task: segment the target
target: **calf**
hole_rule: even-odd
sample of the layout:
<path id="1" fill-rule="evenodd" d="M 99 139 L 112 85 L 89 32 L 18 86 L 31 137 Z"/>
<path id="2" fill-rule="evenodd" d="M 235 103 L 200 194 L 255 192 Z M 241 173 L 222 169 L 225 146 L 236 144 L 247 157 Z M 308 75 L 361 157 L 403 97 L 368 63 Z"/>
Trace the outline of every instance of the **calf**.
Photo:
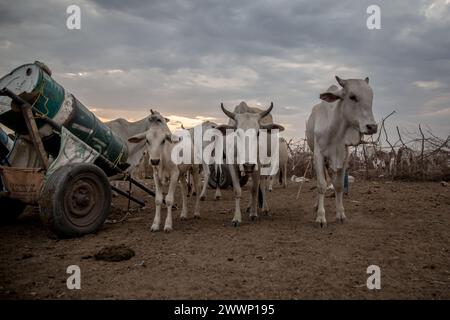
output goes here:
<path id="1" fill-rule="evenodd" d="M 169 232 L 173 229 L 172 216 L 172 207 L 174 203 L 174 193 L 179 180 L 181 184 L 182 200 L 182 208 L 180 218 L 182 220 L 187 219 L 187 188 L 186 175 L 189 171 L 193 175 L 194 185 L 197 194 L 195 202 L 194 215 L 195 218 L 200 217 L 199 206 L 199 200 L 200 184 L 198 172 L 198 165 L 194 165 L 192 160 L 189 164 L 176 164 L 172 158 L 172 151 L 175 143 L 172 139 L 172 135 L 170 130 L 167 125 L 167 120 L 157 112 L 152 110 L 149 119 L 150 125 L 148 130 L 138 134 L 128 139 L 129 143 L 139 143 L 145 141 L 150 163 L 153 168 L 153 174 L 155 186 L 155 202 L 156 210 L 153 223 L 151 227 L 151 231 L 158 231 L 160 227 L 161 213 L 161 206 L 163 202 L 163 186 L 169 184 L 167 195 L 165 197 L 165 201 L 167 208 L 167 215 L 164 227 L 164 232 Z"/>

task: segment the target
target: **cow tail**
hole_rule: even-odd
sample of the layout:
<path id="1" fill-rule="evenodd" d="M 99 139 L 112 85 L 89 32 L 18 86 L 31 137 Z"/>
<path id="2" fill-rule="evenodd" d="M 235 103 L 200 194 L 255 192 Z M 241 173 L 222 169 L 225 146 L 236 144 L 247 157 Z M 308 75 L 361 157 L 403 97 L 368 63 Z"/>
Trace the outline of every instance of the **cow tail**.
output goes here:
<path id="1" fill-rule="evenodd" d="M 215 166 L 216 183 L 216 187 L 220 187 L 220 180 L 222 172 L 222 168 L 221 165 L 216 163 Z"/>

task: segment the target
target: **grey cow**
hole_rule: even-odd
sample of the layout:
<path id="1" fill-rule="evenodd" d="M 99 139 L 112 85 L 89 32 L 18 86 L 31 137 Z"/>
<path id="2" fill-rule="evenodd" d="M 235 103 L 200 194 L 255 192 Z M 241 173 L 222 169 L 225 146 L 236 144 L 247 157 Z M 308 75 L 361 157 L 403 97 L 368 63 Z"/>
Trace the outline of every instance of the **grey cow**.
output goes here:
<path id="1" fill-rule="evenodd" d="M 319 96 L 322 102 L 314 106 L 311 114 L 307 121 L 306 134 L 308 144 L 314 155 L 314 164 L 317 177 L 318 189 L 318 197 L 316 223 L 322 227 L 326 225 L 324 202 L 324 197 L 327 186 L 325 175 L 326 165 L 334 171 L 334 182 L 336 201 L 336 220 L 343 222 L 346 218 L 343 205 L 343 196 L 344 174 L 348 166 L 348 146 L 360 144 L 363 135 L 376 133 L 377 129 L 372 110 L 373 92 L 369 84 L 369 78 L 363 79 L 351 79 L 345 80 L 335 76 L 340 88 L 334 84 Z"/>

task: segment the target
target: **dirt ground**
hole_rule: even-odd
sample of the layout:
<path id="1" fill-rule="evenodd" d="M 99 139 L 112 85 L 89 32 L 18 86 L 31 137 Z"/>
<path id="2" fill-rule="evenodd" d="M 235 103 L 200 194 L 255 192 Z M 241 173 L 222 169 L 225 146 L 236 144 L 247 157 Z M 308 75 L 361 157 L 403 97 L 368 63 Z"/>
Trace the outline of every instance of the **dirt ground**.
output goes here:
<path id="1" fill-rule="evenodd" d="M 30 209 L 16 223 L 0 227 L 0 299 L 115 299 L 119 298 L 132 299 L 310 299 L 401 299 L 450 299 L 450 188 L 436 183 L 416 183 L 376 181 L 352 183 L 350 195 L 345 198 L 347 221 L 343 224 L 334 222 L 334 199 L 329 196 L 326 200 L 328 227 L 323 229 L 315 228 L 313 209 L 315 198 L 314 182 L 305 183 L 300 200 L 295 199 L 299 184 L 290 183 L 288 190 L 277 186 L 269 196 L 272 216 L 262 216 L 254 223 L 245 214 L 243 224 L 236 228 L 231 226 L 233 202 L 231 189 L 224 192 L 224 199 L 218 202 L 213 200 L 213 191 L 209 190 L 208 199 L 201 203 L 202 219 L 194 220 L 190 210 L 190 220 L 180 221 L 178 217 L 180 210 L 175 211 L 174 230 L 169 235 L 163 232 L 151 233 L 150 227 L 154 212 L 153 199 L 140 194 L 148 203 L 148 208 L 132 213 L 122 222 L 105 224 L 98 234 L 75 239 L 59 240 L 48 234 L 41 223 L 37 211 Z M 119 262 L 99 261 L 92 257 L 107 245 L 124 245 L 136 253 L 130 260 Z M 66 286 L 66 267 L 77 264 L 81 269 L 81 290 L 68 290 Z M 366 286 L 368 265 L 378 265 L 381 269 L 381 290 L 369 290 Z M 108 219 L 117 221 L 125 216 L 120 208 L 126 208 L 126 199 L 114 198 L 114 207 Z M 249 188 L 245 186 L 242 207 L 246 205 L 249 195 Z M 190 209 L 194 206 L 190 198 Z"/>

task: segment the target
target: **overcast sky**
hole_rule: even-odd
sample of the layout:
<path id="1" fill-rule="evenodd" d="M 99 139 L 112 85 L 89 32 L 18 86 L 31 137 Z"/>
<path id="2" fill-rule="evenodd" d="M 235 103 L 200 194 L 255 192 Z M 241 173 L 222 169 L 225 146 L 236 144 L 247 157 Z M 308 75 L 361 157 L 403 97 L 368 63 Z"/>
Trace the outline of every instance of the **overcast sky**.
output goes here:
<path id="1" fill-rule="evenodd" d="M 344 78 L 363 78 L 369 75 L 374 94 L 374 113 L 377 120 L 394 110 L 398 112 L 390 121 L 391 126 L 397 124 L 405 130 L 413 131 L 420 123 L 442 136 L 450 134 L 450 0 L 358 1 L 341 0 L 325 1 L 241 1 L 162 1 L 128 0 L 67 1 L 58 0 L 11 1 L 0 0 L 0 74 L 4 75 L 19 65 L 37 60 L 43 61 L 52 69 L 55 79 L 104 120 L 120 117 L 135 120 L 144 117 L 150 107 L 188 126 L 200 120 L 210 118 L 219 123 L 227 121 L 219 108 L 221 100 L 231 109 L 243 99 L 251 106 L 274 104 L 274 120 L 286 126 L 285 137 L 303 137 L 306 119 L 313 105 L 319 102 L 319 93 L 335 82 L 334 74 Z M 67 30 L 66 25 L 66 9 L 71 3 L 81 7 L 81 30 Z M 372 3 L 381 7 L 381 30 L 368 30 L 366 9 Z"/>

